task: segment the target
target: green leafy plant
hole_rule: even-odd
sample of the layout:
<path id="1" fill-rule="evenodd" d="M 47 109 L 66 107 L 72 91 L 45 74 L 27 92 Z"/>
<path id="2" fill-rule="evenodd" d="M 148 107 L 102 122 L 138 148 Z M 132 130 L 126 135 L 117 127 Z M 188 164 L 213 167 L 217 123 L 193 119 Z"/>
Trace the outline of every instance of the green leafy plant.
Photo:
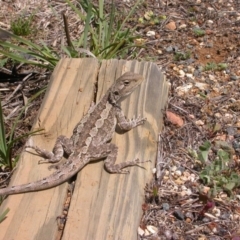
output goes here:
<path id="1" fill-rule="evenodd" d="M 208 157 L 211 146 L 210 142 L 206 141 L 203 145 L 199 147 L 198 158 L 202 163 L 204 167 L 199 176 L 203 183 L 211 188 L 210 194 L 214 196 L 219 192 L 224 191 L 228 193 L 230 195 L 232 195 L 232 190 L 235 188 L 240 186 L 240 176 L 232 169 L 231 169 L 229 165 L 231 160 L 231 157 L 229 152 L 222 149 L 218 149 L 217 152 L 216 157 L 213 161 L 209 162 Z"/>
<path id="2" fill-rule="evenodd" d="M 32 16 L 28 17 L 19 16 L 15 19 L 11 21 L 10 26 L 11 24 L 11 29 L 14 34 L 18 36 L 26 36 L 30 34 L 32 30 L 31 27 L 33 18 L 33 14 Z"/>
<path id="3" fill-rule="evenodd" d="M 191 52 L 189 51 L 185 51 L 187 52 L 178 52 L 174 53 L 174 60 L 177 61 L 186 60 L 190 58 L 191 54 Z"/>
<path id="4" fill-rule="evenodd" d="M 225 63 L 218 63 L 217 66 L 217 70 L 221 71 L 227 69 L 228 65 Z"/>
<path id="5" fill-rule="evenodd" d="M 138 19 L 139 23 L 144 24 L 149 24 L 154 25 L 158 24 L 162 21 L 166 19 L 166 16 L 165 15 L 161 15 L 159 16 L 155 14 L 151 11 L 147 11 L 146 13 L 145 11 L 144 18 L 142 17 Z"/>
<path id="6" fill-rule="evenodd" d="M 217 64 L 216 63 L 210 62 L 211 63 L 207 63 L 203 68 L 203 71 L 216 70 L 217 68 Z"/>
<path id="7" fill-rule="evenodd" d="M 5 133 L 4 120 L 3 113 L 1 103 L 0 104 L 0 166 L 7 166 L 12 170 L 14 166 L 11 158 L 12 154 L 12 149 L 15 143 L 24 138 L 34 134 L 40 131 L 41 131 L 41 129 L 24 134 L 16 138 L 14 138 L 14 133 L 22 115 L 31 102 L 43 92 L 46 90 L 44 89 L 43 89 L 30 98 L 28 102 L 23 108 L 14 122 L 10 132 L 7 137 Z M 14 161 L 15 164 L 18 161 Z"/>
<path id="8" fill-rule="evenodd" d="M 49 69 L 53 69 L 56 65 L 60 58 L 60 57 L 56 52 L 49 48 L 47 46 L 44 42 L 40 42 L 42 43 L 42 45 L 38 45 L 24 38 L 11 33 L 2 29 L 0 29 L 0 33 L 5 33 L 11 40 L 11 38 L 18 42 L 18 45 L 7 41 L 4 41 L 0 40 L 0 53 L 4 55 L 4 56 L 13 60 L 17 62 L 29 64 Z"/>
<path id="9" fill-rule="evenodd" d="M 211 63 L 207 63 L 203 68 L 203 71 L 207 71 L 212 70 L 212 71 L 216 70 L 220 71 L 224 70 L 229 66 L 225 63 L 219 63 L 217 64 L 213 62 L 209 62 Z"/>
<path id="10" fill-rule="evenodd" d="M 93 5 L 92 1 L 84 0 L 79 1 L 86 14 L 87 15 L 82 14 L 79 9 L 70 2 L 70 0 L 65 0 L 78 15 L 81 20 L 85 22 L 85 26 L 83 35 L 76 42 L 72 42 L 72 49 L 77 50 L 77 48 L 81 47 L 84 49 L 89 49 L 91 53 L 95 56 L 100 59 L 109 59 L 117 56 L 123 58 L 128 54 L 129 49 L 136 47 L 140 47 L 134 44 L 134 39 L 137 38 L 133 35 L 134 29 L 130 29 L 125 27 L 126 22 L 134 12 L 141 0 L 137 0 L 135 4 L 128 14 L 123 20 L 118 18 L 115 9 L 115 5 L 113 1 L 111 5 L 110 14 L 104 13 L 104 0 L 98 0 L 98 6 Z"/>
<path id="11" fill-rule="evenodd" d="M 109 59 L 115 57 L 119 57 L 123 58 L 129 54 L 129 50 L 140 46 L 135 44 L 134 41 L 137 37 L 134 34 L 134 29 L 130 29 L 125 26 L 127 21 L 134 12 L 141 0 L 137 0 L 135 4 L 126 17 L 123 19 L 116 20 L 117 16 L 115 9 L 115 5 L 113 1 L 111 5 L 110 14 L 104 13 L 104 0 L 99 0 L 99 5 L 95 6 L 91 1 L 85 0 L 79 1 L 86 14 L 84 14 L 69 0 L 65 0 L 70 7 L 76 12 L 81 20 L 85 22 L 84 27 L 85 25 L 84 31 L 77 41 L 71 41 L 69 34 L 67 20 L 64 16 L 64 23 L 67 40 L 67 46 L 62 46 L 62 50 L 70 57 L 84 57 L 86 54 L 101 59 Z M 49 47 L 42 41 L 40 45 L 34 43 L 22 37 L 17 36 L 17 35 L 4 30 L 0 29 L 1 34 L 7 36 L 8 39 L 13 39 L 15 43 L 7 41 L 0 40 L 0 53 L 6 57 L 15 61 L 18 62 L 29 64 L 49 69 L 53 69 L 60 59 L 60 55 L 56 51 Z"/>
<path id="12" fill-rule="evenodd" d="M 193 31 L 194 35 L 198 37 L 204 36 L 205 35 L 205 31 L 199 28 L 194 28 Z"/>

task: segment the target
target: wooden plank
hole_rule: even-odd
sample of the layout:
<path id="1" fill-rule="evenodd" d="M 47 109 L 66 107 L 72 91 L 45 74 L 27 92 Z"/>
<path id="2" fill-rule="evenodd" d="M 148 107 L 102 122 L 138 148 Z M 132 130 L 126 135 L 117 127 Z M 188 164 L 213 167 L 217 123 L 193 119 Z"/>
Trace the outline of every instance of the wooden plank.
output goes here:
<path id="1" fill-rule="evenodd" d="M 78 175 L 74 192 L 72 198 L 66 225 L 62 239 L 136 239 L 136 234 L 141 214 L 141 207 L 144 197 L 143 188 L 152 176 L 151 171 L 156 157 L 157 135 L 161 127 L 161 113 L 167 98 L 168 85 L 155 64 L 112 60 L 102 62 L 100 69 L 96 59 L 64 59 L 58 65 L 53 74 L 50 86 L 35 124 L 36 127 L 44 127 L 46 132 L 45 136 L 34 137 L 30 139 L 31 144 L 37 145 L 49 149 L 53 146 L 57 136 L 62 134 L 70 136 L 75 125 L 87 110 L 93 98 L 95 81 L 98 77 L 98 86 L 97 99 L 102 96 L 115 79 L 128 70 L 143 74 L 146 79 L 136 91 L 122 103 L 126 116 L 131 117 L 139 114 L 148 118 L 147 123 L 123 135 L 115 135 L 114 141 L 119 148 L 119 152 L 117 162 L 131 160 L 137 157 L 141 159 L 151 159 L 152 163 L 145 163 L 146 170 L 134 166 L 129 175 L 108 174 L 103 168 L 103 161 L 96 162 L 88 165 Z M 56 217 L 61 214 L 65 196 L 67 183 L 45 191 L 9 196 L 0 209 L 0 213 L 9 206 L 10 210 L 5 221 L 0 224 L 0 239 L 54 239 L 58 234 Z M 10 185 L 14 185 L 36 180 L 49 175 L 46 165 L 37 165 L 38 157 L 24 152 Z"/>
<path id="2" fill-rule="evenodd" d="M 41 135 L 30 138 L 28 144 L 36 145 L 50 150 L 53 146 L 57 136 L 63 134 L 70 137 L 74 127 L 88 109 L 93 99 L 95 82 L 97 78 L 98 70 L 98 61 L 94 59 L 65 59 L 60 61 L 53 73 L 48 89 L 34 126 L 36 128 L 40 127 L 45 129 L 45 135 Z M 55 239 L 58 230 L 56 217 L 61 214 L 66 195 L 67 183 L 58 187 L 43 191 L 9 196 L 4 202 L 0 208 L 0 214 L 9 206 L 10 210 L 6 218 L 0 225 L 0 239 L 7 240 L 18 240 L 23 239 L 27 240 L 38 239 Z M 44 164 L 38 165 L 39 157 L 25 152 L 24 151 L 18 164 L 18 167 L 11 180 L 11 185 L 16 185 L 37 180 L 47 176 L 51 173 L 48 169 L 48 165 Z"/>
<path id="3" fill-rule="evenodd" d="M 80 239 L 78 240 L 97 239 L 101 240 L 110 239 L 137 239 L 137 230 L 142 212 L 140 207 L 144 201 L 144 185 L 151 179 L 157 150 L 157 137 L 162 125 L 162 111 L 167 99 L 168 89 L 168 85 L 156 65 L 152 63 L 142 63 L 135 61 L 128 62 L 126 61 L 110 60 L 112 61 L 103 61 L 99 71 L 98 82 L 98 90 L 97 97 L 99 100 L 115 79 L 127 71 L 131 71 L 142 74 L 145 78 L 139 89 L 123 102 L 122 107 L 126 116 L 131 117 L 140 115 L 148 118 L 146 124 L 138 127 L 125 134 L 121 135 L 116 134 L 113 140 L 119 148 L 117 162 L 132 160 L 136 157 L 143 160 L 151 159 L 153 163 L 144 163 L 146 170 L 136 167 L 131 167 L 129 175 L 110 174 L 105 171 L 103 165 L 103 161 L 87 165 L 78 175 L 68 215 L 67 221 L 62 239 L 67 240 Z"/>

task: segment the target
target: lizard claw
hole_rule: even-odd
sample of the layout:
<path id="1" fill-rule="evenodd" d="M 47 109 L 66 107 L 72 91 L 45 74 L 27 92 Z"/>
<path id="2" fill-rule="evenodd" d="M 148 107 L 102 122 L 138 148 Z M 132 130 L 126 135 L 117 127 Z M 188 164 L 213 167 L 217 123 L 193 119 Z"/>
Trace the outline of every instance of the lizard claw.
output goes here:
<path id="1" fill-rule="evenodd" d="M 128 170 L 120 170 L 119 173 L 125 174 L 129 174 L 131 172 Z"/>
<path id="2" fill-rule="evenodd" d="M 131 120 L 132 126 L 135 127 L 139 126 L 140 125 L 144 124 L 147 119 L 148 118 L 143 118 L 139 115 L 136 119 L 134 116 Z"/>

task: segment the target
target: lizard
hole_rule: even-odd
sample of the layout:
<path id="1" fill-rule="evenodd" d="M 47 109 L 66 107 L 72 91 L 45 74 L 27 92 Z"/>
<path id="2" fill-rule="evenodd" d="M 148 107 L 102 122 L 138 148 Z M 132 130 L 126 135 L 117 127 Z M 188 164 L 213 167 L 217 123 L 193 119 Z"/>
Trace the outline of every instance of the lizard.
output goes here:
<path id="1" fill-rule="evenodd" d="M 31 148 L 35 150 L 38 155 L 45 159 L 41 161 L 52 163 L 51 167 L 55 165 L 56 171 L 43 179 L 25 184 L 0 189 L 0 195 L 8 195 L 39 191 L 55 187 L 68 180 L 75 175 L 87 164 L 91 161 L 96 160 L 104 159 L 105 169 L 110 173 L 129 173 L 129 170 L 123 169 L 127 167 L 137 165 L 141 163 L 149 161 L 141 161 L 137 159 L 116 164 L 115 163 L 117 157 L 118 147 L 114 144 L 110 142 L 113 136 L 117 124 L 125 132 L 145 123 L 146 119 L 139 116 L 130 120 L 125 117 L 120 105 L 120 103 L 124 98 L 130 94 L 143 82 L 143 76 L 132 72 L 126 72 L 116 80 L 97 104 L 91 106 L 86 114 L 74 128 L 71 138 L 61 135 L 57 137 L 56 142 L 52 151 L 45 150 L 35 146 L 26 146 L 26 148 Z M 67 159 L 63 158 L 65 152 Z"/>

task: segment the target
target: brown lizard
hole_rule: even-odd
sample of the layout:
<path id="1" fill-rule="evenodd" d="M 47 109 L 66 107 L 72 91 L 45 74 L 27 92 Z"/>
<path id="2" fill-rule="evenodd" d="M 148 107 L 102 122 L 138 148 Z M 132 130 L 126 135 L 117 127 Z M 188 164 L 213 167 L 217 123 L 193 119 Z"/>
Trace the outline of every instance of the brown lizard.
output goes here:
<path id="1" fill-rule="evenodd" d="M 125 167 L 137 165 L 146 161 L 140 161 L 137 159 L 117 164 L 115 164 L 118 149 L 117 146 L 109 142 L 112 138 L 117 122 L 120 128 L 127 131 L 135 127 L 144 123 L 146 119 L 138 117 L 135 119 L 127 120 L 124 115 L 119 104 L 121 100 L 132 92 L 143 80 L 143 76 L 131 72 L 127 72 L 115 81 L 115 82 L 108 90 L 99 102 L 95 105 L 90 107 L 87 113 L 76 126 L 70 139 L 64 136 L 59 136 L 56 141 L 55 145 L 52 152 L 44 149 L 41 149 L 36 146 L 25 146 L 32 148 L 49 163 L 58 163 L 58 167 L 56 171 L 47 177 L 37 181 L 21 185 L 8 187 L 4 189 L 0 189 L 0 195 L 8 195 L 43 190 L 51 188 L 61 184 L 69 179 L 79 172 L 86 164 L 93 160 L 105 158 L 104 162 L 106 170 L 111 173 L 129 173 L 129 170 L 123 170 Z M 60 162 L 64 153 L 68 156 L 67 160 Z"/>

